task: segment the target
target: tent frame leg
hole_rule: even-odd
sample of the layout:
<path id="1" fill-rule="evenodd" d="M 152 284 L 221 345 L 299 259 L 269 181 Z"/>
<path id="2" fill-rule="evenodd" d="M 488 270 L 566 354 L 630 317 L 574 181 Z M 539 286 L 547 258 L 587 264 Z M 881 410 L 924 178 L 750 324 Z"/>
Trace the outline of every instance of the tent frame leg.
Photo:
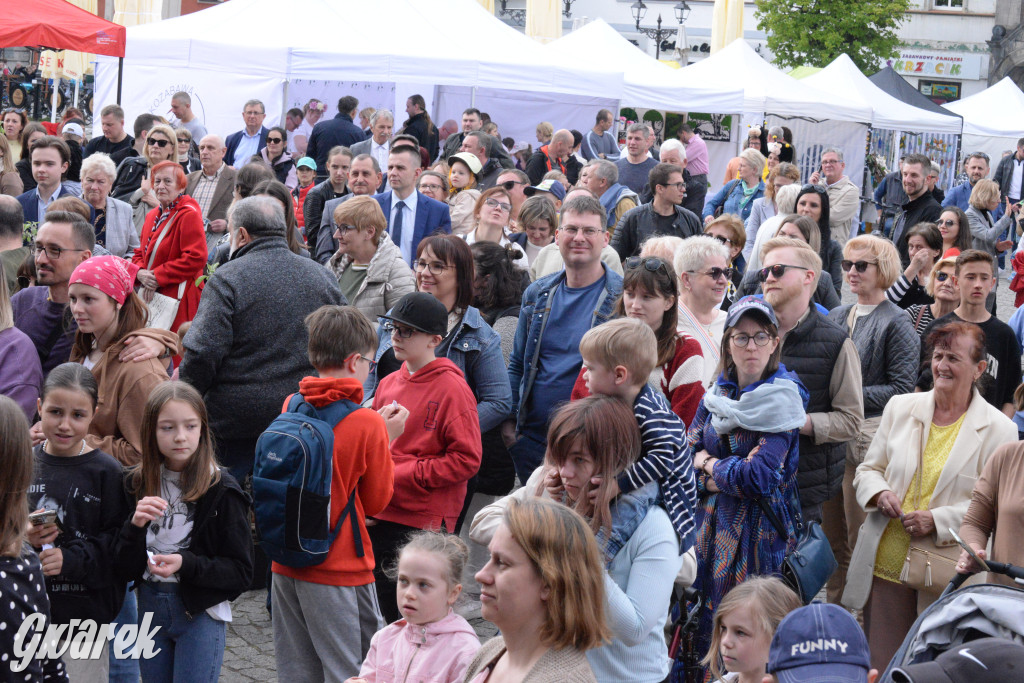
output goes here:
<path id="1" fill-rule="evenodd" d="M 119 57 L 118 60 L 117 91 L 116 101 L 119 106 L 122 102 L 123 69 L 124 57 Z"/>

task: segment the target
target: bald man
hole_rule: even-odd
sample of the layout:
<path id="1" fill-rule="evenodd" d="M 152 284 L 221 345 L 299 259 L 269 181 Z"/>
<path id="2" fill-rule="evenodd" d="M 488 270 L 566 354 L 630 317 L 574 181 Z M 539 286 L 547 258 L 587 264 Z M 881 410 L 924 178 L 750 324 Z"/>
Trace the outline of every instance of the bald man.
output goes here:
<path id="1" fill-rule="evenodd" d="M 201 208 L 206 232 L 208 249 L 212 248 L 223 236 L 227 229 L 226 213 L 231 203 L 237 175 L 236 170 L 223 163 L 227 148 L 222 138 L 214 134 L 208 134 L 199 141 L 200 160 L 202 168 L 189 174 L 185 193 L 194 198 Z"/>
<path id="2" fill-rule="evenodd" d="M 566 163 L 574 141 L 572 133 L 565 129 L 559 129 L 553 135 L 551 142 L 538 148 L 527 162 L 526 172 L 533 186 L 539 185 L 548 171 L 556 170 L 568 176 L 568 170 Z"/>

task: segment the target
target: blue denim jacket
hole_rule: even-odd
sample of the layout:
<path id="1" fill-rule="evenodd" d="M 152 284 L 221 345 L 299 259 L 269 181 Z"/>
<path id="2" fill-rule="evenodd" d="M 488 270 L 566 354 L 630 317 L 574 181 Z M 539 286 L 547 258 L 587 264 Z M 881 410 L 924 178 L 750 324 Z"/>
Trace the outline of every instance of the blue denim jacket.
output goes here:
<path id="1" fill-rule="evenodd" d="M 596 536 L 599 546 L 602 550 L 606 564 L 610 564 L 646 516 L 650 508 L 655 505 L 663 505 L 657 481 L 649 483 L 629 493 L 619 495 L 610 505 L 611 519 L 611 530 L 601 529 Z"/>
<path id="2" fill-rule="evenodd" d="M 757 187 L 747 203 L 740 210 L 740 203 L 743 198 L 743 186 L 742 181 L 736 180 L 728 183 L 724 186 L 713 196 L 706 201 L 703 213 L 704 218 L 714 215 L 715 210 L 722 206 L 723 213 L 737 215 L 745 222 L 751 212 L 755 200 L 764 196 L 764 192 L 766 187 L 764 181 L 760 181 Z"/>
<path id="3" fill-rule="evenodd" d="M 436 357 L 447 357 L 463 371 L 467 382 L 477 401 L 481 433 L 485 432 L 501 424 L 506 418 L 512 406 L 512 393 L 502 353 L 500 336 L 485 322 L 476 308 L 469 306 L 458 328 L 435 351 Z M 391 336 L 379 324 L 378 329 L 378 348 L 374 357 L 375 364 L 391 346 Z M 368 377 L 364 385 L 364 395 L 368 398 L 374 394 L 378 380 L 375 370 Z"/>
<path id="4" fill-rule="evenodd" d="M 526 290 L 523 296 L 513 348 L 508 367 L 508 375 L 512 390 L 512 416 L 517 422 L 517 433 L 522 426 L 519 420 L 520 411 L 528 398 L 536 377 L 541 338 L 550 312 L 553 291 L 564 282 L 566 275 L 563 270 L 533 282 Z M 606 277 L 604 294 L 598 309 L 592 312 L 591 327 L 602 324 L 612 317 L 614 305 L 622 290 L 623 278 L 602 262 Z"/>

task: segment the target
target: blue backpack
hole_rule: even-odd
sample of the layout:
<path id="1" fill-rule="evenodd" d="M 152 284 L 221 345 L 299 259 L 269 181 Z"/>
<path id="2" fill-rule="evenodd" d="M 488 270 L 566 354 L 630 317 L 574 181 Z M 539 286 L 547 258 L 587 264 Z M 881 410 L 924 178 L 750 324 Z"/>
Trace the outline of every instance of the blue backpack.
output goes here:
<path id="1" fill-rule="evenodd" d="M 330 529 L 334 439 L 334 427 L 360 406 L 350 400 L 340 400 L 317 410 L 298 393 L 289 398 L 287 411 L 278 416 L 260 436 L 256 445 L 252 485 L 257 535 L 262 549 L 270 559 L 286 566 L 298 568 L 317 565 L 324 561 L 345 519 L 350 519 L 357 556 L 363 558 L 364 552 L 355 507 L 355 488 L 351 493 L 336 526 Z"/>

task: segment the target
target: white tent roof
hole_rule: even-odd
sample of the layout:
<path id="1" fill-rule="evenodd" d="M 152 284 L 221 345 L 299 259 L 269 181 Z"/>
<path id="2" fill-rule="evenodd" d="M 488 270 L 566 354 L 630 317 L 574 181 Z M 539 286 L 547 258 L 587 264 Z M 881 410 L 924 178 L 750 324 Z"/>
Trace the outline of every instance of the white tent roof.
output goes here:
<path id="1" fill-rule="evenodd" d="M 251 76 L 379 82 L 414 82 L 591 95 L 598 93 L 618 100 L 622 90 L 622 70 L 594 68 L 578 60 L 556 63 L 547 58 L 543 46 L 501 22 L 474 0 L 288 0 L 231 0 L 200 12 L 128 29 L 125 65 L 180 68 L 185 79 L 190 68 Z"/>
<path id="2" fill-rule="evenodd" d="M 691 79 L 701 82 L 726 82 L 741 86 L 744 92 L 742 113 L 755 114 L 771 113 L 783 116 L 804 116 L 822 120 L 827 119 L 868 123 L 872 120 L 872 109 L 865 104 L 852 101 L 848 98 L 819 90 L 783 73 L 759 56 L 745 40 L 737 39 L 710 57 L 680 70 L 675 76 L 684 83 Z"/>
<path id="3" fill-rule="evenodd" d="M 981 92 L 958 101 L 948 103 L 943 106 L 953 112 L 962 116 L 964 120 L 963 134 L 1016 138 L 1020 137 L 1024 131 L 1024 93 L 1009 77 L 1005 77 L 997 83 Z"/>
<path id="4" fill-rule="evenodd" d="M 740 89 L 719 78 L 713 80 L 696 77 L 681 82 L 676 76 L 677 70 L 661 63 L 635 46 L 602 19 L 597 19 L 545 46 L 545 50 L 556 54 L 555 59 L 578 61 L 584 55 L 589 64 L 612 71 L 620 70 L 624 71 L 623 105 L 675 111 L 728 112 L 738 111 L 742 108 L 743 94 Z"/>
<path id="5" fill-rule="evenodd" d="M 925 110 L 906 103 L 890 95 L 876 85 L 858 69 L 848 55 L 842 54 L 821 71 L 800 80 L 805 83 L 829 93 L 834 97 L 844 97 L 873 109 L 872 125 L 876 128 L 911 131 L 924 131 L 940 133 L 961 133 L 962 119 Z"/>

